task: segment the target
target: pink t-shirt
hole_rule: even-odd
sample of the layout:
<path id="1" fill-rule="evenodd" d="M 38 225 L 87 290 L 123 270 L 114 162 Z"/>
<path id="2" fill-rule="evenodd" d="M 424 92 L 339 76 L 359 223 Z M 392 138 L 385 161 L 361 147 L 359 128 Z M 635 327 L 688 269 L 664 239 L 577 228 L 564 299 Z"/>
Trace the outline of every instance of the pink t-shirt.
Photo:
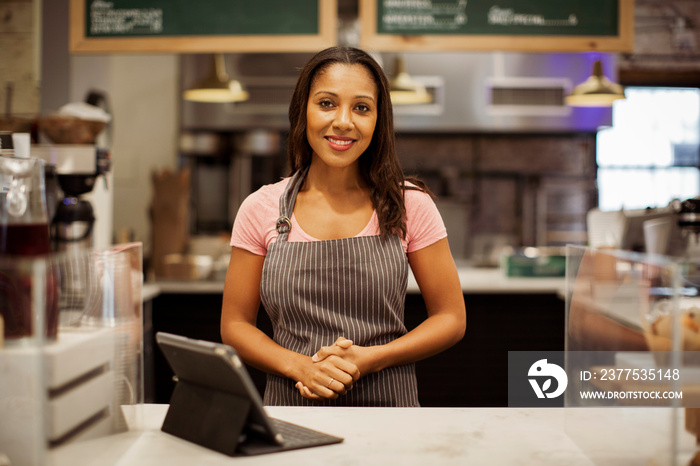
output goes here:
<path id="1" fill-rule="evenodd" d="M 230 244 L 258 255 L 266 255 L 269 246 L 278 236 L 275 226 L 279 215 L 279 200 L 291 178 L 286 178 L 276 183 L 266 185 L 248 196 L 241 205 L 235 219 Z M 445 225 L 435 204 L 428 194 L 414 190 L 406 190 L 405 195 L 407 236 L 402 241 L 404 251 L 408 253 L 422 249 L 447 236 Z M 288 238 L 289 242 L 303 242 L 318 241 L 317 239 L 305 233 L 298 224 L 293 213 L 291 220 L 292 225 Z M 376 210 L 367 225 L 356 237 L 380 235 Z"/>

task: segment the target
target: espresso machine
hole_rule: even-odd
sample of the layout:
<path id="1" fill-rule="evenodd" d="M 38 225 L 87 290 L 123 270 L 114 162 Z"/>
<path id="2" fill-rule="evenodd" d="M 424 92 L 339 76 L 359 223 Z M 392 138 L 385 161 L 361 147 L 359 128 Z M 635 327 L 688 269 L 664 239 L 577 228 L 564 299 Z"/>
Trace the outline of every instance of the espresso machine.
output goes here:
<path id="1" fill-rule="evenodd" d="M 676 200 L 670 204 L 676 215 L 675 220 L 681 236 L 684 249 L 683 256 L 689 260 L 700 263 L 700 196 L 682 201 Z"/>
<path id="2" fill-rule="evenodd" d="M 676 258 L 688 267 L 699 271 L 692 273 L 693 281 L 700 285 L 700 243 L 700 196 L 685 200 L 674 199 L 666 207 L 654 209 L 644 209 L 636 217 L 628 215 L 625 236 L 643 239 L 644 251 L 648 253 L 664 254 Z"/>

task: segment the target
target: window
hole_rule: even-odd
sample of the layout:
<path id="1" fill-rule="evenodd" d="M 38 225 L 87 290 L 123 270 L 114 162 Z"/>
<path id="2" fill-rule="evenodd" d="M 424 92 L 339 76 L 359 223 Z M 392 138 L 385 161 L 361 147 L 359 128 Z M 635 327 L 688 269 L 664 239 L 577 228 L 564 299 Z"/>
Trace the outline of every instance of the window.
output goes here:
<path id="1" fill-rule="evenodd" d="M 628 87 L 625 91 L 627 99 L 616 101 L 613 107 L 613 127 L 598 132 L 597 147 L 599 206 L 603 211 L 667 206 L 670 201 L 676 198 L 683 200 L 697 196 L 700 192 L 700 89 L 635 87 Z"/>

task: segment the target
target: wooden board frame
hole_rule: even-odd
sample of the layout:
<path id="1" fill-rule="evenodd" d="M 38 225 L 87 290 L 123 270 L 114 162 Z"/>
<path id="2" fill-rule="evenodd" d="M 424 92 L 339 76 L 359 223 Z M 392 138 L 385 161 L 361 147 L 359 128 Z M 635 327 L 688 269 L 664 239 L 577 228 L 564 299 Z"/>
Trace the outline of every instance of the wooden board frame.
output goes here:
<path id="1" fill-rule="evenodd" d="M 366 50 L 379 51 L 508 51 L 531 52 L 578 52 L 589 51 L 612 52 L 632 52 L 634 48 L 634 0 L 619 0 L 619 13 L 618 36 L 580 36 L 534 35 L 530 36 L 520 35 L 405 35 L 377 34 L 377 0 L 360 0 L 361 47 Z"/>
<path id="2" fill-rule="evenodd" d="M 179 36 L 85 37 L 85 0 L 70 0 L 70 26 L 69 45 L 71 53 L 210 53 L 281 52 L 314 52 L 337 44 L 337 0 L 318 0 L 319 8 L 319 34 L 305 35 L 267 35 Z"/>

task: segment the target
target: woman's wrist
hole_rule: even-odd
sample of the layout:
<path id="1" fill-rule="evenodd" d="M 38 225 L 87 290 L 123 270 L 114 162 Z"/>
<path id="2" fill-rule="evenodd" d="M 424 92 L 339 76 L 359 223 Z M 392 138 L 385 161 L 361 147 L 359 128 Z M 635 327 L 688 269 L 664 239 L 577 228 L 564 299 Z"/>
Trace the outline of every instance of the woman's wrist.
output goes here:
<path id="1" fill-rule="evenodd" d="M 366 355 L 362 364 L 360 364 L 360 371 L 363 376 L 369 373 L 378 372 L 392 365 L 388 361 L 387 345 L 377 345 L 375 346 L 365 347 L 366 351 Z"/>
<path id="2" fill-rule="evenodd" d="M 289 351 L 289 356 L 281 368 L 281 371 L 284 376 L 295 381 L 300 381 L 304 372 L 304 367 L 311 363 L 311 358 L 295 352 Z"/>

